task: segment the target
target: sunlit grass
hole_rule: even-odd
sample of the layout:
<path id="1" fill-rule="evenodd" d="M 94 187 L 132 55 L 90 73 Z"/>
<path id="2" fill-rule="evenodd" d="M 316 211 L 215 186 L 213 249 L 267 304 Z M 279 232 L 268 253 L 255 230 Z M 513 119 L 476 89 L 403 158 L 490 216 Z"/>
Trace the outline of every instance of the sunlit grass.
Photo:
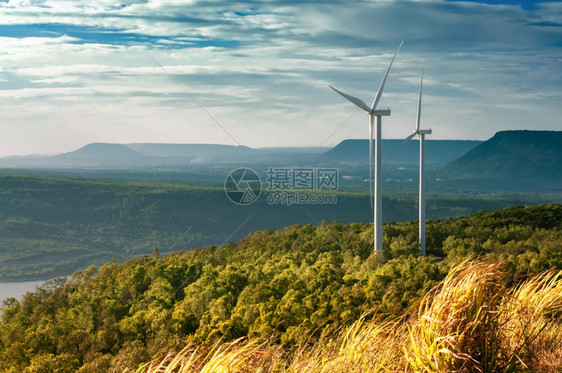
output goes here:
<path id="1" fill-rule="evenodd" d="M 138 369 L 136 373 L 179 372 L 315 372 L 322 373 L 393 372 L 561 372 L 562 365 L 562 272 L 550 271 L 525 279 L 514 286 L 498 264 L 482 262 L 464 262 L 452 269 L 442 283 L 429 292 L 421 301 L 417 313 L 400 319 L 370 320 L 363 318 L 341 332 L 323 335 L 316 343 L 303 345 L 295 351 L 287 351 L 270 341 L 256 341 L 238 340 L 234 342 L 214 345 L 208 348 L 189 346 L 176 354 L 171 353 L 163 358 L 146 364 Z"/>
<path id="2" fill-rule="evenodd" d="M 233 342 L 225 343 L 217 342 L 208 348 L 197 347 L 192 345 L 186 347 L 177 354 L 169 353 L 163 359 L 150 362 L 139 367 L 136 373 L 179 373 L 190 372 L 213 373 L 254 372 L 258 373 L 275 372 L 273 368 L 276 363 L 281 361 L 281 348 L 270 343 L 254 341 L 246 342 L 242 338 Z"/>

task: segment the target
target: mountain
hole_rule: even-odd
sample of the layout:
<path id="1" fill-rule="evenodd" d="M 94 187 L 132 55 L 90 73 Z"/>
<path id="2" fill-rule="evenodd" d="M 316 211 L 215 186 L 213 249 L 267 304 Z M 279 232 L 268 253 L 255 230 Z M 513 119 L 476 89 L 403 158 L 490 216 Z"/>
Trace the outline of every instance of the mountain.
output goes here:
<path id="1" fill-rule="evenodd" d="M 211 164 L 223 164 L 242 163 L 246 165 L 281 165 L 353 162 L 366 163 L 368 158 L 368 140 L 345 140 L 332 149 L 321 147 L 284 147 L 252 148 L 245 146 L 214 144 L 184 144 L 138 143 L 123 144 L 93 143 L 71 152 L 52 156 L 13 156 L 0 159 L 0 167 L 21 168 L 130 168 L 140 168 L 155 167 L 170 168 Z M 426 140 L 428 153 L 435 164 L 444 164 L 461 156 L 481 143 L 480 141 L 466 140 Z M 393 163 L 417 163 L 419 155 L 419 146 L 417 141 L 410 141 L 389 160 Z M 383 140 L 382 149 L 383 158 L 387 157 L 403 140 Z"/>
<path id="2" fill-rule="evenodd" d="M 125 167 L 136 168 L 157 167 L 170 168 L 202 164 L 229 164 L 233 163 L 277 165 L 283 163 L 300 163 L 313 162 L 319 152 L 325 151 L 327 148 L 294 147 L 250 148 L 251 147 L 216 144 L 179 144 L 145 143 L 118 144 L 102 143 L 92 143 L 72 152 L 51 156 L 13 156 L 0 159 L 0 167 L 23 168 L 121 168 Z"/>
<path id="3" fill-rule="evenodd" d="M 234 158 L 238 159 L 245 156 L 255 150 L 245 146 L 239 146 L 216 144 L 174 144 L 152 143 L 133 143 L 124 145 L 130 149 L 147 156 L 160 157 L 162 162 L 178 160 L 188 161 L 194 163 L 206 163 L 225 162 Z"/>
<path id="4" fill-rule="evenodd" d="M 109 143 L 91 143 L 75 151 L 52 157 L 52 161 L 64 163 L 68 162 L 68 164 L 80 163 L 96 165 L 111 164 L 131 164 L 148 161 L 150 157 L 146 155 L 133 150 L 125 145 Z"/>
<path id="5" fill-rule="evenodd" d="M 173 159 L 186 161 L 188 158 L 191 163 L 227 163 L 235 161 L 251 164 L 269 162 L 273 163 L 284 162 L 290 162 L 312 160 L 319 152 L 325 150 L 324 148 L 300 147 L 278 147 L 252 148 L 245 146 L 239 146 L 216 144 L 173 144 L 151 143 L 134 143 L 125 145 L 129 148 L 146 155 L 158 157 L 167 157 L 167 162 Z"/>
<path id="6" fill-rule="evenodd" d="M 433 163 L 438 164 L 444 164 L 452 161 L 463 155 L 483 142 L 482 141 L 472 140 L 430 140 L 426 139 L 425 142 L 427 151 Z M 321 162 L 359 162 L 364 163 L 368 162 L 368 140 L 357 139 L 343 140 L 336 146 L 321 155 L 317 160 Z M 396 153 L 389 160 L 389 162 L 396 163 L 417 163 L 419 158 L 419 143 L 415 139 L 406 144 Z M 383 161 L 401 144 L 403 140 L 391 139 L 383 139 L 381 150 Z"/>
<path id="7" fill-rule="evenodd" d="M 17 156 L 7 157 L 0 160 L 0 165 L 7 167 L 37 167 L 41 168 L 60 167 L 101 167 L 132 166 L 142 164 L 152 163 L 152 157 L 137 152 L 122 144 L 106 143 L 91 143 L 77 150 L 57 155 L 47 156 Z"/>
<path id="8" fill-rule="evenodd" d="M 0 160 L 0 165 L 10 167 L 71 167 L 82 168 L 97 167 L 101 168 L 126 167 L 140 167 L 171 166 L 194 163 L 223 163 L 248 156 L 254 150 L 246 147 L 214 144 L 163 144 L 143 143 L 127 144 L 93 143 L 74 151 L 52 156 L 38 156 L 8 157 Z"/>
<path id="9" fill-rule="evenodd" d="M 562 181 L 562 131 L 539 131 L 521 130 L 519 131 L 502 131 L 497 133 L 490 139 L 476 147 L 460 158 L 444 166 L 441 172 L 449 177 L 470 178 L 497 178 L 495 179 Z"/>

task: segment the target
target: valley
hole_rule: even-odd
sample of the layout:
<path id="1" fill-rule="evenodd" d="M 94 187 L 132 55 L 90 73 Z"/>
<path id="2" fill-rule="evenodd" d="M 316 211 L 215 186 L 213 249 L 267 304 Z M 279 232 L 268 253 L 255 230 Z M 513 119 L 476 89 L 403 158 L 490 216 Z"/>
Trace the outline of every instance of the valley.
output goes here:
<path id="1" fill-rule="evenodd" d="M 353 155 L 368 148 L 365 140 L 347 140 L 319 157 L 310 149 L 280 148 L 256 151 L 262 153 L 261 157 L 232 159 L 227 162 L 170 164 L 198 155 L 227 158 L 235 154 L 255 151 L 237 147 L 206 145 L 132 144 L 128 145 L 94 144 L 56 159 L 73 160 L 64 167 L 3 168 L 0 178 L 0 280 L 37 280 L 69 275 L 77 270 L 114 261 L 121 262 L 137 255 L 150 254 L 155 247 L 163 253 L 202 247 L 218 246 L 237 241 L 255 230 L 278 229 L 295 224 L 318 224 L 322 222 L 365 223 L 372 221 L 372 212 L 369 208 L 367 163 Z M 472 166 L 494 164 L 491 160 L 498 151 L 505 151 L 506 137 L 515 136 L 514 146 L 520 146 L 521 133 L 508 131 L 498 134 L 503 144 L 497 151 L 480 149 L 498 149 L 496 136 L 487 142 L 453 141 L 428 141 L 428 148 L 439 162 L 428 168 L 426 180 L 427 218 L 433 220 L 466 216 L 481 210 L 494 210 L 517 205 L 543 204 L 562 201 L 562 187 L 552 157 L 561 151 L 554 147 L 551 133 L 535 133 L 531 139 L 539 144 L 533 147 L 537 152 L 546 151 L 549 156 L 526 156 L 536 165 L 534 174 L 526 173 L 524 178 L 509 177 L 510 173 L 498 173 L 497 177 L 478 171 L 459 175 L 456 170 L 470 168 L 461 163 L 468 158 Z M 284 170 L 327 168 L 337 170 L 337 186 L 335 190 L 318 192 L 338 201 L 334 204 L 273 205 L 268 197 L 276 191 L 268 189 L 268 173 L 272 167 Z M 417 217 L 417 169 L 411 148 L 406 147 L 396 154 L 397 158 L 383 165 L 383 197 L 384 223 L 414 221 Z M 234 205 L 224 192 L 225 180 L 229 172 L 240 167 L 251 167 L 261 178 L 262 194 L 256 202 L 246 206 Z M 537 159 L 547 159 L 551 174 L 543 173 Z M 395 144 L 389 139 L 385 144 L 387 154 Z M 408 154 L 409 163 L 401 159 L 401 152 Z M 159 164 L 139 161 L 144 160 L 160 159 Z M 450 160 L 465 152 L 459 159 Z"/>

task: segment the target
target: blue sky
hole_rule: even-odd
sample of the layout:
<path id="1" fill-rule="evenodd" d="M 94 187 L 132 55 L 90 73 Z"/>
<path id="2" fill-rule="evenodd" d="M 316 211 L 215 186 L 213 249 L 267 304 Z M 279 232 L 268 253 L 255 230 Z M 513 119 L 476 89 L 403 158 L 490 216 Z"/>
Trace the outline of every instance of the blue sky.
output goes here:
<path id="1" fill-rule="evenodd" d="M 367 101 L 377 88 L 386 67 L 401 39 L 405 42 L 393 68 L 379 107 L 391 107 L 392 115 L 384 120 L 383 138 L 405 138 L 414 127 L 417 93 L 423 59 L 427 52 L 422 126 L 433 128 L 432 139 L 487 139 L 500 129 L 562 129 L 562 3 L 526 1 L 364 0 L 291 1 L 157 0 L 92 0 L 12 0 L 0 2 L 0 156 L 19 154 L 48 154 L 70 151 L 92 142 L 238 143 L 254 147 L 277 146 L 331 146 L 346 138 L 367 138 L 367 117 L 328 88 L 328 83 Z M 232 136 L 232 138 L 173 81 L 152 57 L 179 81 Z"/>

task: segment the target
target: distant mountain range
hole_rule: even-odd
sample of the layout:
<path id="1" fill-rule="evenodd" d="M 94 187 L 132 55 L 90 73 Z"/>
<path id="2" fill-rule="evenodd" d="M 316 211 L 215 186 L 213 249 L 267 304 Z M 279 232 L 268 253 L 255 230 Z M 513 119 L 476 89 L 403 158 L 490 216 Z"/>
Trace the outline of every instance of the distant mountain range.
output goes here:
<path id="1" fill-rule="evenodd" d="M 433 163 L 438 164 L 444 164 L 452 161 L 462 156 L 482 143 L 482 141 L 472 140 L 426 140 L 425 142 L 427 151 Z M 345 162 L 353 162 L 368 163 L 368 152 L 369 144 L 368 140 L 357 139 L 351 139 L 343 141 L 333 148 L 321 155 L 318 160 L 322 162 L 334 162 L 338 163 Z M 401 144 L 403 140 L 387 139 L 383 139 L 381 149 L 382 159 L 392 163 L 417 163 L 419 159 L 419 141 L 413 140 L 407 143 L 389 159 L 387 159 L 396 148 Z"/>
<path id="2" fill-rule="evenodd" d="M 17 168 L 133 168 L 186 166 L 198 164 L 223 164 L 236 163 L 277 165 L 282 164 L 316 164 L 353 162 L 362 164 L 368 162 L 368 140 L 344 140 L 334 148 L 290 147 L 253 148 L 242 146 L 211 144 L 178 144 L 144 143 L 119 144 L 109 143 L 93 143 L 71 152 L 49 156 L 13 156 L 0 159 L 0 167 Z M 454 160 L 480 144 L 482 141 L 462 140 L 427 140 L 427 149 L 434 163 L 443 164 Z M 417 163 L 419 151 L 417 140 L 407 144 L 390 159 L 390 163 Z M 382 150 L 384 159 L 400 144 L 402 140 L 383 140 Z"/>
<path id="3" fill-rule="evenodd" d="M 291 162 L 312 160 L 328 148 L 319 148 L 279 147 L 253 149 L 245 146 L 238 146 L 214 144 L 172 144 L 150 143 L 117 144 L 109 143 L 93 143 L 71 152 L 50 156 L 13 156 L 0 159 L 0 167 L 19 167 L 26 168 L 30 167 L 45 168 L 104 168 L 127 167 L 135 168 L 150 167 L 165 167 L 184 166 L 192 164 L 226 164 L 234 162 L 244 162 L 249 164 L 264 163 L 270 163 L 277 164 L 285 162 Z"/>
<path id="4" fill-rule="evenodd" d="M 368 140 L 344 140 L 333 148 L 302 148 L 296 147 L 264 148 L 211 144 L 169 144 L 147 143 L 120 144 L 98 143 L 89 144 L 75 151 L 53 156 L 17 156 L 0 159 L 0 167 L 9 168 L 64 169 L 149 169 L 154 168 L 171 169 L 178 167 L 217 165 L 233 166 L 239 164 L 259 167 L 263 166 L 324 165 L 330 164 L 341 168 L 350 163 L 365 167 L 368 161 Z M 440 166 L 440 174 L 447 179 L 467 179 L 490 178 L 498 180 L 562 180 L 562 131 L 501 131 L 487 141 L 465 140 L 426 140 L 426 148 L 433 163 Z M 419 156 L 419 142 L 413 139 L 404 146 L 387 161 L 394 164 L 417 164 Z M 384 161 L 401 144 L 402 140 L 382 140 L 382 157 Z"/>
<path id="5" fill-rule="evenodd" d="M 497 133 L 490 139 L 476 147 L 461 157 L 443 167 L 441 172 L 449 177 L 464 178 L 490 178 L 516 180 L 530 179 L 554 181 L 562 181 L 562 131 L 537 131 L 521 130 L 519 131 L 502 131 Z"/>

